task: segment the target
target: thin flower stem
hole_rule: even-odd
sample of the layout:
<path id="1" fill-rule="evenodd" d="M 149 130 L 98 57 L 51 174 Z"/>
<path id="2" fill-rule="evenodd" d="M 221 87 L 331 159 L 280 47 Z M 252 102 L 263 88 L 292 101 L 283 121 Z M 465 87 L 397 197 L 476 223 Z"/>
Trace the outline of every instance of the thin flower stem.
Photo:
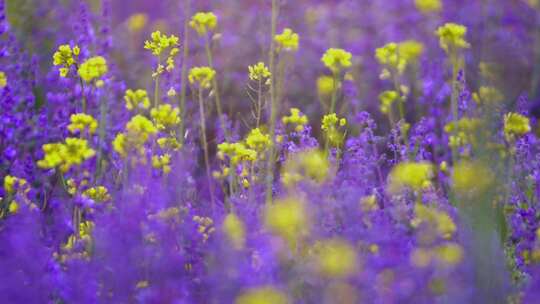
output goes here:
<path id="1" fill-rule="evenodd" d="M 218 83 L 217 81 L 217 77 L 213 77 L 212 82 L 213 93 L 215 97 L 215 101 L 216 107 L 220 122 L 221 127 L 224 133 L 226 139 L 228 142 L 230 138 L 229 134 L 229 130 L 227 129 L 223 115 L 221 102 Z M 214 68 L 213 61 L 213 57 L 211 48 L 210 43 L 210 39 L 207 35 L 205 38 L 205 48 L 208 64 L 210 68 Z"/>
<path id="2" fill-rule="evenodd" d="M 159 79 L 160 77 L 159 72 L 161 61 L 160 55 L 158 58 L 158 70 L 156 74 L 157 74 L 155 78 L 154 97 L 154 107 L 157 107 L 159 103 L 160 96 L 159 95 Z"/>
<path id="3" fill-rule="evenodd" d="M 278 0 L 272 0 L 271 34 L 269 57 L 269 66 L 271 74 L 270 93 L 271 105 L 269 126 L 270 124 L 269 134 L 272 141 L 275 139 L 275 133 L 277 112 L 277 108 L 275 76 L 275 43 L 274 38 L 276 34 L 277 22 L 279 10 Z M 275 154 L 275 145 L 271 145 L 269 150 L 267 167 L 266 170 L 266 203 L 268 204 L 272 202 L 273 193 L 272 192 L 274 176 Z"/>
<path id="4" fill-rule="evenodd" d="M 185 139 L 184 137 L 186 121 L 185 122 L 186 114 L 186 106 L 187 84 L 187 62 L 189 55 L 189 17 L 191 13 L 191 0 L 185 0 L 185 10 L 183 34 L 184 35 L 183 46 L 183 52 L 181 72 L 181 80 L 180 105 L 179 103 L 181 119 L 179 135 L 180 144 L 184 145 L 183 144 Z"/>
<path id="5" fill-rule="evenodd" d="M 204 103 L 203 96 L 203 88 L 199 86 L 198 98 L 199 102 L 200 118 L 201 142 L 203 147 L 204 155 L 204 159 L 205 165 L 208 184 L 209 186 L 212 209 L 214 206 L 214 192 L 211 173 L 210 168 L 209 155 L 206 134 Z"/>

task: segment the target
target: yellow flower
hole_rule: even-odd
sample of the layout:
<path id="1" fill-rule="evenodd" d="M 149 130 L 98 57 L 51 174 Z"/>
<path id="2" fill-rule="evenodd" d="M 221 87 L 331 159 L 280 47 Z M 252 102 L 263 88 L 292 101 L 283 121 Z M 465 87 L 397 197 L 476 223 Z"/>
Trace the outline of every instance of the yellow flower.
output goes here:
<path id="1" fill-rule="evenodd" d="M 141 31 L 146 25 L 148 21 L 148 18 L 146 14 L 141 13 L 137 13 L 130 16 L 127 21 L 127 26 L 129 31 L 133 33 L 136 33 Z"/>
<path id="2" fill-rule="evenodd" d="M 4 189 L 7 195 L 11 195 L 15 194 L 19 190 L 23 192 L 29 192 L 30 188 L 26 185 L 28 185 L 26 180 L 22 178 L 18 178 L 13 176 L 8 175 L 4 177 Z"/>
<path id="3" fill-rule="evenodd" d="M 98 56 L 90 58 L 80 65 L 78 72 L 79 76 L 87 83 L 91 82 L 100 78 L 107 73 L 108 69 L 106 59 L 101 56 Z"/>
<path id="4" fill-rule="evenodd" d="M 504 133 L 507 139 L 513 138 L 515 136 L 520 136 L 525 134 L 531 131 L 530 122 L 529 118 L 523 115 L 516 113 L 507 113 L 504 117 Z"/>
<path id="5" fill-rule="evenodd" d="M 159 130 L 163 130 L 173 128 L 180 123 L 180 119 L 179 114 L 180 112 L 178 108 L 176 107 L 173 108 L 170 104 L 163 104 L 151 110 L 151 116 L 154 120 L 155 124 Z"/>
<path id="6" fill-rule="evenodd" d="M 433 167 L 430 163 L 424 162 L 403 162 L 396 165 L 389 174 L 389 191 L 392 193 L 397 193 L 401 191 L 405 188 L 410 188 L 415 191 L 419 191 L 430 185 L 433 174 Z"/>
<path id="7" fill-rule="evenodd" d="M 277 51 L 285 50 L 288 51 L 297 51 L 299 46 L 299 35 L 291 30 L 290 28 L 285 28 L 281 34 L 279 34 L 275 35 L 274 40 L 276 43 L 277 47 Z"/>
<path id="8" fill-rule="evenodd" d="M 307 234 L 309 230 L 309 226 L 308 217 L 306 211 L 305 204 L 302 200 L 292 197 L 290 197 L 285 199 L 279 200 L 267 206 L 264 215 L 265 226 L 273 233 L 288 241 L 290 246 L 294 246 L 297 239 L 302 236 Z"/>
<path id="9" fill-rule="evenodd" d="M 53 66 L 60 66 L 60 77 L 66 77 L 68 73 L 71 66 L 76 64 L 76 60 L 79 54 L 80 54 L 80 50 L 78 46 L 73 47 L 72 49 L 70 45 L 60 45 L 56 51 L 53 56 Z"/>
<path id="10" fill-rule="evenodd" d="M 142 142 L 146 142 L 149 136 L 157 133 L 157 129 L 151 121 L 145 117 L 141 115 L 135 115 L 126 125 L 126 129 L 130 135 L 134 135 L 141 139 Z"/>
<path id="11" fill-rule="evenodd" d="M 375 57 L 379 63 L 385 67 L 395 71 L 399 74 L 403 73 L 407 65 L 406 58 L 400 54 L 400 46 L 396 43 L 392 42 L 387 44 L 382 47 L 376 49 L 375 53 Z M 385 70 L 383 70 L 383 74 L 385 74 Z"/>
<path id="12" fill-rule="evenodd" d="M 247 161 L 250 162 L 254 162 L 257 158 L 257 151 L 252 149 L 247 148 L 243 143 L 229 143 L 225 142 L 218 145 L 218 155 L 222 160 L 227 155 L 230 159 L 231 165 L 235 166 L 241 162 Z"/>
<path id="13" fill-rule="evenodd" d="M 157 156 L 153 156 L 152 159 L 152 164 L 153 168 L 160 170 L 162 170 L 164 174 L 167 174 L 171 172 L 170 159 L 172 157 L 168 154 L 163 154 L 165 155 Z"/>
<path id="14" fill-rule="evenodd" d="M 271 72 L 269 70 L 265 65 L 263 62 L 258 62 L 256 65 L 248 66 L 249 74 L 249 78 L 254 81 L 263 81 L 271 76 Z"/>
<path id="15" fill-rule="evenodd" d="M 436 256 L 439 261 L 450 266 L 453 266 L 457 264 L 462 261 L 464 254 L 462 247 L 458 244 L 454 243 L 449 243 L 437 247 L 435 250 Z"/>
<path id="16" fill-rule="evenodd" d="M 477 140 L 477 132 L 481 129 L 483 122 L 477 118 L 472 118 L 464 117 L 455 122 L 451 122 L 444 126 L 444 131 L 452 136 L 449 137 L 449 145 L 453 147 L 460 147 L 469 144 L 476 144 Z"/>
<path id="17" fill-rule="evenodd" d="M 87 197 L 98 203 L 106 202 L 107 201 L 111 200 L 111 197 L 106 187 L 100 186 L 95 186 L 97 187 L 92 187 L 88 189 L 83 192 L 83 196 Z"/>
<path id="18" fill-rule="evenodd" d="M 453 23 L 447 23 L 437 29 L 436 34 L 439 38 L 439 43 L 441 48 L 446 52 L 450 54 L 456 52 L 461 49 L 468 48 L 471 46 L 465 39 L 467 29 L 465 26 Z"/>
<path id="19" fill-rule="evenodd" d="M 6 74 L 2 71 L 0 71 L 0 89 L 1 89 L 7 86 L 7 78 Z"/>
<path id="20" fill-rule="evenodd" d="M 497 88 L 489 86 L 481 86 L 478 91 L 477 93 L 473 93 L 473 99 L 476 103 L 481 104 L 487 104 L 492 105 L 497 104 L 503 101 L 504 97 L 504 96 Z"/>
<path id="21" fill-rule="evenodd" d="M 354 248 L 345 240 L 339 239 L 335 239 L 325 240 L 316 244 L 314 250 L 316 254 L 317 265 L 321 273 L 329 277 L 338 278 L 343 278 L 355 273 L 357 265 L 357 257 Z"/>
<path id="22" fill-rule="evenodd" d="M 127 157 L 127 144 L 126 135 L 123 133 L 119 133 L 115 138 L 113 141 L 113 149 L 123 157 Z"/>
<path id="23" fill-rule="evenodd" d="M 174 35 L 166 36 L 168 35 L 163 34 L 159 31 L 156 31 L 151 34 L 151 40 L 146 40 L 144 48 L 151 51 L 154 56 L 160 56 L 165 49 L 171 48 L 169 58 L 171 58 L 176 55 L 179 51 L 177 47 L 179 44 L 179 38 Z"/>
<path id="24" fill-rule="evenodd" d="M 223 230 L 226 236 L 236 249 L 240 249 L 244 248 L 246 231 L 245 230 L 245 226 L 241 219 L 237 215 L 233 213 L 229 213 L 225 218 L 223 225 Z"/>
<path id="25" fill-rule="evenodd" d="M 295 154 L 288 158 L 283 167 L 282 178 L 281 180 L 283 184 L 289 187 L 306 178 L 320 184 L 325 181 L 328 177 L 330 169 L 330 165 L 328 160 L 322 152 L 314 149 L 314 150 L 305 151 Z"/>
<path id="26" fill-rule="evenodd" d="M 255 150 L 259 152 L 261 152 L 267 149 L 272 143 L 268 134 L 263 134 L 259 128 L 254 128 L 256 129 L 251 130 L 245 140 L 248 147 Z"/>
<path id="27" fill-rule="evenodd" d="M 494 180 L 493 172 L 486 166 L 480 162 L 462 161 L 454 166 L 452 174 L 452 183 L 453 191 L 457 194 L 463 196 L 475 197 L 483 193 L 490 188 Z"/>
<path id="28" fill-rule="evenodd" d="M 345 69 L 350 67 L 352 65 L 351 61 L 352 57 L 352 54 L 342 49 L 336 48 L 329 48 L 322 57 L 321 60 L 327 68 L 329 68 L 332 72 L 337 73 Z"/>
<path id="29" fill-rule="evenodd" d="M 441 11 L 442 9 L 442 4 L 441 0 L 415 0 L 415 4 L 417 9 L 421 12 L 425 14 L 433 13 L 437 13 Z"/>
<path id="30" fill-rule="evenodd" d="M 338 89 L 341 85 L 341 84 L 338 80 L 335 85 L 334 82 L 334 77 L 325 75 L 321 76 L 317 79 L 317 84 L 318 94 L 320 98 L 330 97 L 329 96 L 333 93 L 334 89 Z"/>
<path id="31" fill-rule="evenodd" d="M 380 105 L 380 111 L 385 114 L 387 114 L 391 111 L 393 103 L 397 100 L 398 100 L 400 96 L 398 92 L 394 91 L 385 91 L 379 95 Z"/>
<path id="32" fill-rule="evenodd" d="M 404 61 L 408 63 L 413 61 L 417 61 L 424 51 L 424 46 L 422 43 L 415 40 L 408 40 L 401 42 L 398 44 L 398 48 L 399 56 L 403 57 Z"/>
<path id="33" fill-rule="evenodd" d="M 236 299 L 234 303 L 237 304 L 288 304 L 290 303 L 286 295 L 272 287 L 259 287 L 257 288 L 253 288 L 245 292 L 238 297 Z"/>
<path id="34" fill-rule="evenodd" d="M 126 103 L 126 107 L 128 110 L 141 109 L 148 109 L 150 106 L 150 100 L 149 98 L 146 90 L 141 90 L 141 89 L 134 91 L 130 89 L 128 89 L 125 93 L 124 99 Z"/>
<path id="35" fill-rule="evenodd" d="M 195 67 L 190 70 L 189 77 L 188 76 L 189 81 L 192 85 L 197 84 L 202 87 L 205 88 L 210 88 L 212 84 L 212 80 L 213 80 L 216 74 L 215 70 L 209 67 L 203 66 L 205 67 Z"/>
<path id="36" fill-rule="evenodd" d="M 304 126 L 308 124 L 308 120 L 307 116 L 301 113 L 299 109 L 295 108 L 291 108 L 290 111 L 291 116 L 284 116 L 282 119 L 282 123 L 286 125 L 289 124 L 295 127 L 295 131 L 300 132 L 304 130 Z"/>
<path id="37" fill-rule="evenodd" d="M 412 221 L 412 227 L 418 227 L 421 223 L 427 224 L 429 229 L 436 231 L 439 236 L 444 239 L 450 239 L 456 232 L 457 228 L 452 218 L 446 213 L 437 209 L 420 204 L 416 204 L 414 209 L 415 213 L 415 217 Z"/>
<path id="38" fill-rule="evenodd" d="M 88 142 L 84 139 L 76 138 L 67 138 L 64 143 L 59 143 L 45 144 L 42 148 L 45 154 L 44 158 L 38 161 L 37 163 L 40 168 L 49 169 L 59 167 L 62 172 L 67 172 L 72 166 L 81 164 L 86 160 L 94 156 L 95 156 L 95 151 L 88 146 Z"/>
<path id="39" fill-rule="evenodd" d="M 73 133 L 78 133 L 76 132 L 83 133 L 87 128 L 89 134 L 94 134 L 98 126 L 98 122 L 91 116 L 83 113 L 78 113 L 80 114 L 72 114 L 70 118 L 71 123 L 67 127 L 70 132 Z"/>
<path id="40" fill-rule="evenodd" d="M 218 18 L 214 13 L 210 12 L 197 12 L 191 19 L 189 25 L 201 36 L 205 35 L 207 32 L 212 31 L 217 27 Z"/>
<path id="41" fill-rule="evenodd" d="M 335 113 L 331 113 L 324 116 L 322 120 L 322 124 L 321 128 L 324 134 L 328 139 L 330 144 L 336 147 L 341 146 L 345 138 L 345 131 L 341 131 L 342 128 L 346 126 L 347 122 L 345 118 L 339 118 Z"/>

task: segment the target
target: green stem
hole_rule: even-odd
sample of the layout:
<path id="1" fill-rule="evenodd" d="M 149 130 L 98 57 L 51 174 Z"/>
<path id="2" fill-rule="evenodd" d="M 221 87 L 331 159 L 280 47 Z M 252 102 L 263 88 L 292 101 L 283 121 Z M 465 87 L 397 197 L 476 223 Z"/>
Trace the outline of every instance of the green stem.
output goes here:
<path id="1" fill-rule="evenodd" d="M 157 107 L 159 103 L 160 96 L 159 84 L 159 77 L 160 79 L 159 69 L 161 62 L 161 58 L 162 57 L 158 56 L 158 69 L 157 74 L 155 79 L 154 96 L 154 107 Z"/>
<path id="2" fill-rule="evenodd" d="M 215 101 L 216 107 L 220 122 L 221 127 L 224 133 L 226 141 L 229 141 L 230 137 L 229 135 L 229 131 L 226 127 L 225 121 L 223 115 L 221 102 L 218 83 L 217 81 L 217 77 L 213 77 L 212 82 L 213 91 L 215 97 Z M 210 39 L 207 35 L 205 38 L 205 48 L 208 64 L 210 68 L 214 68 L 213 63 L 213 57 L 210 45 Z"/>
<path id="3" fill-rule="evenodd" d="M 277 22 L 279 10 L 278 0 L 272 0 L 271 34 L 269 57 L 269 66 L 271 74 L 270 93 L 271 102 L 270 125 L 269 134 L 272 141 L 274 143 L 275 134 L 277 111 L 277 106 L 275 86 L 275 43 L 274 38 L 276 34 Z M 266 203 L 268 204 L 272 202 L 273 193 L 272 192 L 274 175 L 275 155 L 275 145 L 271 144 L 269 151 L 266 171 Z"/>
<path id="4" fill-rule="evenodd" d="M 453 136 L 457 136 L 457 132 L 458 120 L 459 120 L 458 115 L 458 99 L 459 91 L 457 77 L 459 70 L 459 60 L 457 54 L 454 53 L 453 55 L 450 55 L 452 64 L 452 76 L 451 85 L 452 83 L 451 104 L 452 118 L 454 123 Z M 454 165 L 458 159 L 458 154 L 457 147 L 453 146 L 452 148 L 452 158 Z"/>
<path id="5" fill-rule="evenodd" d="M 183 52 L 181 72 L 181 82 L 180 103 L 179 105 L 181 113 L 181 119 L 179 135 L 180 144 L 183 145 L 184 141 L 186 110 L 186 103 L 187 81 L 187 61 L 189 54 L 189 19 L 191 8 L 191 0 L 186 0 L 185 3 L 186 3 L 184 21 L 184 26 L 183 33 L 184 37 L 183 44 Z"/>
<path id="6" fill-rule="evenodd" d="M 204 152 L 204 159 L 206 171 L 207 179 L 209 187 L 212 206 L 213 209 L 214 205 L 214 192 L 211 173 L 210 168 L 209 156 L 207 140 L 206 135 L 205 116 L 203 96 L 203 88 L 199 86 L 199 91 L 198 98 L 199 102 L 200 118 L 201 142 Z"/>

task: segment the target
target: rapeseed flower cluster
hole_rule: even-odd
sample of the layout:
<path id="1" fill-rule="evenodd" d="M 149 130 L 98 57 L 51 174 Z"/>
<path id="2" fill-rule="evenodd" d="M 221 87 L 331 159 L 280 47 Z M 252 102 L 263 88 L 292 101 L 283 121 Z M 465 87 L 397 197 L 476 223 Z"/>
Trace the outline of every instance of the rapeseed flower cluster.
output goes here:
<path id="1" fill-rule="evenodd" d="M 209 32 L 215 30 L 218 23 L 218 19 L 216 15 L 212 12 L 198 12 L 192 17 L 189 23 L 190 27 L 194 29 L 200 36 L 204 36 Z"/>

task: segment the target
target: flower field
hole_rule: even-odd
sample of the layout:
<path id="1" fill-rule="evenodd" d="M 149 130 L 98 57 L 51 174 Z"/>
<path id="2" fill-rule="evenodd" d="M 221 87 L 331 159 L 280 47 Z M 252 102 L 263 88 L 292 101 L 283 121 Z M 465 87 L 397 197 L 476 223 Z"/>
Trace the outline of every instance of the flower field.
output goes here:
<path id="1" fill-rule="evenodd" d="M 536 0 L 129 0 L 0 0 L 0 303 L 232 303 L 236 304 L 471 303 L 540 303 L 540 47 L 540 1 Z"/>

